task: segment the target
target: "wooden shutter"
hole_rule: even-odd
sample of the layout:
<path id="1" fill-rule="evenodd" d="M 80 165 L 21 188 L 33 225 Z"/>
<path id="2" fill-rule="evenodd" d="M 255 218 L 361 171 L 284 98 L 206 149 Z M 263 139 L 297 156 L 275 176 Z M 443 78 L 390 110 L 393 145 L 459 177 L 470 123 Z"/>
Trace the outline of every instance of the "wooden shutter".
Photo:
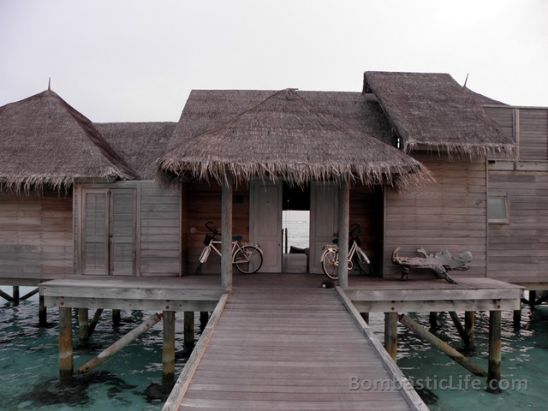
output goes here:
<path id="1" fill-rule="evenodd" d="M 110 275 L 135 275 L 136 239 L 136 189 L 111 189 L 110 216 Z"/>
<path id="2" fill-rule="evenodd" d="M 82 244 L 83 248 L 83 274 L 89 274 L 104 275 L 108 274 L 108 190 L 85 190 L 83 194 L 84 198 L 83 223 L 83 240 Z"/>

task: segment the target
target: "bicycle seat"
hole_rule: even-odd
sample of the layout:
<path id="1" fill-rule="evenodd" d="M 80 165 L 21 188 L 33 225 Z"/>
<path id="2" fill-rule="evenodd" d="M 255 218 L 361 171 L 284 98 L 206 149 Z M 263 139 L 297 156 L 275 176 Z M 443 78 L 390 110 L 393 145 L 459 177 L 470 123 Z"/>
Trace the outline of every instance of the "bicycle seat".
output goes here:
<path id="1" fill-rule="evenodd" d="M 234 235 L 232 238 L 233 241 L 242 241 L 243 237 L 242 235 Z"/>

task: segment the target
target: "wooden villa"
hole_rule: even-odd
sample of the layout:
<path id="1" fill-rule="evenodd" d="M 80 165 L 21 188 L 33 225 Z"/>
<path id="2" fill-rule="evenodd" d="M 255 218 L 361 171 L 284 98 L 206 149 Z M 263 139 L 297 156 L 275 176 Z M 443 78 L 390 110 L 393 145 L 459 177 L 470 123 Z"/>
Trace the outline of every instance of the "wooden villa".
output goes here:
<path id="1" fill-rule="evenodd" d="M 193 338 L 193 312 L 213 313 L 167 402 L 165 409 L 193 408 L 273 409 L 282 396 L 287 409 L 427 409 L 409 383 L 389 393 L 348 392 L 348 377 L 406 379 L 396 365 L 397 321 L 410 325 L 406 312 L 467 312 L 462 338 L 473 346 L 475 311 L 489 311 L 491 329 L 488 373 L 476 367 L 454 349 L 449 355 L 477 375 L 487 375 L 490 390 L 497 391 L 500 378 L 500 311 L 519 310 L 523 290 L 547 290 L 548 228 L 548 195 L 548 109 L 509 106 L 463 88 L 447 74 L 365 72 L 362 92 L 192 90 L 178 123 L 93 123 L 50 90 L 0 108 L 0 283 L 14 286 L 15 294 L 2 297 L 15 302 L 18 298 L 17 285 L 39 286 L 42 304 L 61 308 L 60 369 L 63 378 L 89 370 L 88 364 L 75 370 L 72 357 L 71 308 L 79 308 L 81 340 L 88 338 L 88 309 L 134 309 L 159 311 L 139 332 L 164 319 L 164 381 L 170 388 L 174 381 L 174 312 L 185 312 L 185 337 Z M 424 272 L 411 273 L 409 280 L 400 281 L 401 269 L 392 263 L 392 254 L 398 246 L 402 255 L 414 255 L 421 246 L 431 253 L 443 250 L 472 252 L 471 269 L 454 274 L 455 285 Z M 341 256 L 348 252 L 349 226 L 358 223 L 362 231 L 362 247 L 371 259 L 373 276 L 353 275 L 343 263 L 338 267 L 338 288 L 322 289 L 320 253 L 338 231 Z M 282 213 L 288 209 L 310 210 L 310 246 L 296 274 L 283 250 Z M 258 274 L 233 275 L 232 237 L 237 234 L 263 250 L 263 264 Z M 222 258 L 211 258 L 196 273 L 207 221 L 220 228 Z M 369 312 L 386 312 L 385 351 L 375 339 L 364 320 Z M 338 347 L 325 365 L 319 334 Z M 270 341 L 277 341 L 278 361 L 270 360 L 274 348 Z M 263 389 L 268 380 L 276 381 L 266 394 Z M 322 384 L 332 387 L 320 395 Z"/>

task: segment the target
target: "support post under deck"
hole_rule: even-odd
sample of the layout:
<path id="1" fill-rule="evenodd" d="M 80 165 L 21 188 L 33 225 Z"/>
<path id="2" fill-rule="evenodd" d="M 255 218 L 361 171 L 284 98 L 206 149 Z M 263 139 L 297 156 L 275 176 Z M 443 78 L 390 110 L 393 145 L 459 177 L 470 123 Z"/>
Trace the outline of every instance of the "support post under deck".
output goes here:
<path id="1" fill-rule="evenodd" d="M 79 343 L 80 347 L 86 347 L 88 343 L 89 337 L 89 327 L 88 308 L 78 308 L 78 323 L 79 339 Z"/>
<path id="2" fill-rule="evenodd" d="M 13 303 L 14 306 L 18 306 L 20 302 L 20 290 L 19 286 L 13 286 L 13 291 L 12 295 Z"/>
<path id="3" fill-rule="evenodd" d="M 222 202 L 221 225 L 221 282 L 223 287 L 229 291 L 232 287 L 232 199 L 233 191 L 232 182 L 228 176 L 226 181 L 222 183 Z"/>
<path id="4" fill-rule="evenodd" d="M 163 311 L 163 339 L 162 362 L 163 366 L 162 383 L 163 387 L 166 392 L 170 391 L 175 381 L 175 311 Z"/>
<path id="5" fill-rule="evenodd" d="M 501 310 L 490 311 L 489 320 L 489 356 L 488 367 L 487 390 L 492 393 L 499 393 L 500 389 L 499 385 L 501 377 Z"/>
<path id="6" fill-rule="evenodd" d="M 192 350 L 194 346 L 195 336 L 194 325 L 195 327 L 194 320 L 194 312 L 190 311 L 191 312 L 185 311 L 184 314 L 184 346 L 185 350 Z"/>
<path id="7" fill-rule="evenodd" d="M 203 332 L 203 331 L 207 325 L 209 318 L 209 314 L 207 311 L 203 311 L 201 312 L 200 313 L 200 331 Z"/>
<path id="8" fill-rule="evenodd" d="M 467 351 L 471 351 L 475 350 L 475 311 L 465 311 L 465 337 L 464 343 L 465 341 L 465 347 Z"/>
<path id="9" fill-rule="evenodd" d="M 339 285 L 343 288 L 348 287 L 348 268 L 347 257 L 349 249 L 349 200 L 350 184 L 347 182 L 342 182 L 339 189 L 339 211 L 338 225 L 339 233 L 338 237 L 339 255 L 339 264 L 338 269 Z"/>
<path id="10" fill-rule="evenodd" d="M 46 327 L 47 325 L 47 309 L 45 305 L 45 299 L 43 295 L 39 295 L 39 327 Z"/>
<path id="11" fill-rule="evenodd" d="M 72 309 L 69 307 L 59 307 L 59 325 L 60 329 L 59 342 L 59 374 L 61 382 L 64 383 L 70 382 L 73 372 L 73 350 L 72 327 Z"/>
<path id="12" fill-rule="evenodd" d="M 394 361 L 396 361 L 397 353 L 397 330 L 398 314 L 395 312 L 385 312 L 384 342 L 385 348 Z"/>
<path id="13" fill-rule="evenodd" d="M 112 318 L 113 326 L 116 327 L 120 326 L 121 318 L 121 313 L 119 309 L 113 309 L 112 312 Z"/>

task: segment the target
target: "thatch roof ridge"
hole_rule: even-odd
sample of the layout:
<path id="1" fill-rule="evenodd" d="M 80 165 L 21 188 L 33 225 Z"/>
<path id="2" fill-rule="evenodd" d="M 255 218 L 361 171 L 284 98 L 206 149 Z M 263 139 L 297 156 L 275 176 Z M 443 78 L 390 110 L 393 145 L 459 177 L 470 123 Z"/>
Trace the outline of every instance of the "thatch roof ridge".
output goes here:
<path id="1" fill-rule="evenodd" d="M 184 137 L 158 162 L 162 173 L 178 177 L 188 174 L 195 178 L 222 181 L 230 174 L 238 180 L 248 180 L 255 177 L 267 179 L 281 179 L 298 184 L 313 180 L 357 180 L 364 184 L 377 184 L 404 185 L 413 180 L 428 179 L 428 172 L 420 163 L 394 148 L 374 138 L 354 132 L 340 126 L 316 110 L 312 104 L 292 89 L 284 89 L 265 96 L 230 119 L 217 123 L 194 135 Z M 190 110 L 188 101 L 180 121 L 188 123 Z"/>
<path id="2" fill-rule="evenodd" d="M 103 138 L 89 119 L 80 113 L 53 91 L 49 89 L 19 101 L 7 104 L 0 108 L 0 175 L 2 187 L 14 190 L 40 190 L 45 186 L 50 186 L 56 189 L 68 188 L 78 179 L 101 178 L 114 179 L 119 178 L 126 179 L 135 177 L 135 173 Z"/>
<path id="3" fill-rule="evenodd" d="M 447 73 L 371 72 L 364 72 L 364 92 L 374 93 L 401 140 L 405 150 L 422 149 L 472 157 L 483 157 L 494 152 L 513 153 L 515 142 L 504 136 L 494 121 L 483 110 L 482 105 L 497 102 L 461 86 Z"/>
<path id="4" fill-rule="evenodd" d="M 94 123 L 94 125 L 99 131 L 103 137 L 137 174 L 139 179 L 154 179 L 157 171 L 156 160 L 166 152 L 167 147 L 177 123 L 167 122 L 122 122 Z"/>

